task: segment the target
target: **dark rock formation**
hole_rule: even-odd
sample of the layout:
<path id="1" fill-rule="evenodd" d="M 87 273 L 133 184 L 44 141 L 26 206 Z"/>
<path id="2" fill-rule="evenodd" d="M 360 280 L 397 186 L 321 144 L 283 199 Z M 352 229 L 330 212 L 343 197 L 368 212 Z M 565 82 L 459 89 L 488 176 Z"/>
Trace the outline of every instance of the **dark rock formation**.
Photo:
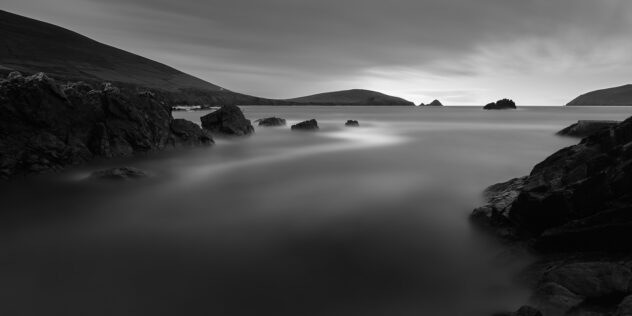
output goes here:
<path id="1" fill-rule="evenodd" d="M 62 87 L 43 73 L 26 77 L 22 76 L 18 73 L 12 73 L 7 80 L 0 81 L 0 155 L 0 178 L 8 178 L 18 174 L 34 173 L 60 169 L 66 166 L 85 162 L 96 157 L 110 158 L 150 152 L 166 149 L 182 143 L 199 144 L 206 143 L 193 139 L 189 139 L 187 135 L 176 135 L 171 131 L 172 119 L 169 106 L 161 103 L 148 94 L 142 93 L 124 94 L 111 85 L 106 85 L 101 89 L 95 89 L 84 83 L 74 83 Z"/>
<path id="2" fill-rule="evenodd" d="M 435 100 L 431 102 L 432 103 L 425 105 L 428 106 L 443 106 L 443 105 L 440 101 L 435 99 Z"/>
<path id="3" fill-rule="evenodd" d="M 575 137 L 583 138 L 604 130 L 613 128 L 621 122 L 614 121 L 609 121 L 587 120 L 581 120 L 576 123 L 569 126 L 558 132 L 557 135 Z"/>
<path id="4" fill-rule="evenodd" d="M 195 146 L 201 144 L 210 144 L 214 143 L 214 142 L 210 134 L 206 131 L 202 129 L 196 124 L 192 122 L 182 119 L 174 119 L 171 124 L 171 130 L 176 137 L 182 141 L 177 144 L 187 146 Z"/>
<path id="5" fill-rule="evenodd" d="M 318 130 L 319 128 L 316 120 L 315 119 L 311 119 L 311 120 L 304 121 L 297 124 L 291 126 L 291 130 L 298 130 L 311 131 Z"/>
<path id="6" fill-rule="evenodd" d="M 270 117 L 268 118 L 260 119 L 255 121 L 255 123 L 258 123 L 258 126 L 272 127 L 281 126 L 285 126 L 286 124 L 286 120 L 281 118 L 274 117 Z"/>
<path id="7" fill-rule="evenodd" d="M 513 109 L 517 109 L 516 105 L 514 101 L 509 99 L 503 99 L 496 102 L 494 102 L 490 103 L 485 106 L 484 107 L 485 110 L 498 110 Z"/>
<path id="8" fill-rule="evenodd" d="M 623 86 L 599 90 L 584 94 L 578 97 L 567 104 L 569 106 L 632 106 L 632 84 L 628 84 Z"/>
<path id="9" fill-rule="evenodd" d="M 359 127 L 360 125 L 358 121 L 356 120 L 348 120 L 345 124 L 345 126 L 350 127 Z"/>
<path id="10" fill-rule="evenodd" d="M 254 133 L 254 129 L 250 121 L 246 119 L 239 107 L 234 105 L 225 105 L 219 109 L 205 116 L 201 117 L 202 126 L 213 133 L 234 136 L 244 136 Z"/>
<path id="11" fill-rule="evenodd" d="M 132 180 L 146 178 L 150 175 L 139 169 L 128 167 L 122 167 L 120 168 L 115 168 L 104 170 L 96 171 L 91 174 L 89 178 L 91 180 Z"/>
<path id="12" fill-rule="evenodd" d="M 487 205 L 474 210 L 472 217 L 474 222 L 506 240 L 518 241 L 542 256 L 543 266 L 535 283 L 535 293 L 531 303 L 545 315 L 612 315 L 618 310 L 624 311 L 629 309 L 629 301 L 623 299 L 632 295 L 632 271 L 632 245 L 627 241 L 632 239 L 632 117 L 610 129 L 601 130 L 582 140 L 579 144 L 561 150 L 534 167 L 529 176 L 493 186 L 486 191 Z"/>

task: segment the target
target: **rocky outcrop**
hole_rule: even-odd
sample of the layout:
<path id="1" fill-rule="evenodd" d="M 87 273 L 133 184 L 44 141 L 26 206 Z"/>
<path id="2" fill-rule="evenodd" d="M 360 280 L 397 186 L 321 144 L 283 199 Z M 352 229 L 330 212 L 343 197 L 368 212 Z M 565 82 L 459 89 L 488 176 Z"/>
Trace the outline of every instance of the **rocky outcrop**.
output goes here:
<path id="1" fill-rule="evenodd" d="M 304 121 L 297 124 L 291 126 L 291 130 L 307 131 L 311 131 L 318 130 L 319 128 L 317 121 L 315 119 L 311 119 L 311 120 Z"/>
<path id="2" fill-rule="evenodd" d="M 174 119 L 171 124 L 171 131 L 180 141 L 176 144 L 186 146 L 193 146 L 201 144 L 210 144 L 214 143 L 211 135 L 206 131 L 202 129 L 196 124 L 192 122 L 182 119 Z"/>
<path id="3" fill-rule="evenodd" d="M 348 120 L 345 124 L 346 127 L 359 127 L 360 125 L 358 121 L 356 120 Z"/>
<path id="4" fill-rule="evenodd" d="M 122 167 L 120 168 L 115 168 L 103 170 L 96 171 L 91 174 L 89 178 L 91 180 L 134 180 L 141 179 L 149 177 L 149 174 L 139 169 L 130 167 Z"/>
<path id="5" fill-rule="evenodd" d="M 627 241 L 632 239 L 632 117 L 611 128 L 599 131 L 584 139 L 579 144 L 561 150 L 534 167 L 529 176 L 493 186 L 486 190 L 487 205 L 476 209 L 472 215 L 473 222 L 505 240 L 522 243 L 541 256 L 541 265 L 547 266 L 539 272 L 532 304 L 545 315 L 612 315 L 618 310 L 627 310 L 630 302 L 623 299 L 632 294 L 632 245 Z"/>
<path id="6" fill-rule="evenodd" d="M 281 126 L 285 126 L 286 124 L 286 120 L 281 118 L 274 117 L 270 117 L 268 118 L 260 119 L 255 121 L 258 125 L 259 126 L 272 127 Z"/>
<path id="7" fill-rule="evenodd" d="M 515 103 L 513 100 L 507 99 L 503 99 L 496 102 L 493 102 L 486 105 L 484 107 L 485 110 L 498 110 L 515 109 L 517 108 Z"/>
<path id="8" fill-rule="evenodd" d="M 202 127 L 210 131 L 215 134 L 234 136 L 245 136 L 254 133 L 254 129 L 251 124 L 250 120 L 246 119 L 243 113 L 238 106 L 232 105 L 226 105 L 213 112 L 202 117 L 201 118 Z"/>
<path id="9" fill-rule="evenodd" d="M 558 132 L 557 135 L 575 137 L 583 138 L 604 130 L 613 128 L 621 122 L 615 121 L 610 121 L 588 120 L 581 120 L 576 123 L 569 126 Z"/>
<path id="10" fill-rule="evenodd" d="M 173 119 L 168 106 L 157 101 L 150 93 L 139 93 L 125 94 L 112 85 L 106 85 L 95 89 L 84 83 L 76 83 L 60 86 L 51 78 L 42 73 L 26 77 L 13 72 L 7 79 L 0 82 L 0 178 L 10 178 L 17 174 L 28 174 L 61 169 L 66 166 L 82 163 L 97 157 L 105 158 L 127 156 L 139 153 L 147 153 L 172 148 L 180 144 L 201 145 L 209 142 L 189 138 L 188 135 L 176 135 L 171 130 Z"/>
<path id="11" fill-rule="evenodd" d="M 435 100 L 431 102 L 432 103 L 425 105 L 428 106 L 443 106 L 443 105 L 440 101 L 435 99 Z"/>

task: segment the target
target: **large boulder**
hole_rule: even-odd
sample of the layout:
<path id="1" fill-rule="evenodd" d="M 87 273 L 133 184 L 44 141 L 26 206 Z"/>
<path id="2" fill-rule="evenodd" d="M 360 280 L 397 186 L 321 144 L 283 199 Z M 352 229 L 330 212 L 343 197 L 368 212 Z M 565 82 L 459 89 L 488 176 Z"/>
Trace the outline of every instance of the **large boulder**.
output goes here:
<path id="1" fill-rule="evenodd" d="M 124 92 L 110 84 L 106 84 L 100 89 L 93 89 L 89 84 L 77 83 L 60 86 L 51 78 L 42 73 L 24 77 L 18 73 L 11 73 L 7 80 L 0 81 L 0 178 L 9 178 L 17 174 L 36 173 L 62 169 L 66 166 L 85 162 L 96 157 L 109 158 L 152 152 L 174 147 L 175 143 L 183 137 L 177 138 L 171 129 L 173 119 L 169 107 L 150 94 L 132 91 Z M 192 139 L 191 143 L 200 144 L 206 143 Z"/>
<path id="2" fill-rule="evenodd" d="M 285 126 L 286 124 L 286 120 L 281 118 L 275 117 L 268 117 L 270 118 L 265 118 L 254 121 L 260 126 L 268 127 Z"/>
<path id="3" fill-rule="evenodd" d="M 496 102 L 493 102 L 486 105 L 484 107 L 485 110 L 498 110 L 513 109 L 517 109 L 516 105 L 514 101 L 509 99 L 503 99 Z"/>
<path id="4" fill-rule="evenodd" d="M 360 125 L 358 121 L 356 120 L 347 120 L 347 122 L 345 124 L 346 127 L 359 127 Z"/>
<path id="5" fill-rule="evenodd" d="M 234 136 L 244 136 L 254 133 L 254 129 L 251 124 L 250 120 L 246 119 L 243 113 L 238 106 L 232 105 L 224 105 L 219 109 L 211 113 L 201 117 L 202 127 L 210 131 L 215 134 Z"/>
<path id="6" fill-rule="evenodd" d="M 314 131 L 319 129 L 318 123 L 315 119 L 311 119 L 311 120 L 304 121 L 297 124 L 291 126 L 291 130 L 304 131 Z"/>
<path id="7" fill-rule="evenodd" d="M 602 131 L 611 129 L 617 126 L 621 122 L 615 121 L 591 120 L 581 120 L 565 128 L 558 132 L 557 135 L 583 138 Z"/>

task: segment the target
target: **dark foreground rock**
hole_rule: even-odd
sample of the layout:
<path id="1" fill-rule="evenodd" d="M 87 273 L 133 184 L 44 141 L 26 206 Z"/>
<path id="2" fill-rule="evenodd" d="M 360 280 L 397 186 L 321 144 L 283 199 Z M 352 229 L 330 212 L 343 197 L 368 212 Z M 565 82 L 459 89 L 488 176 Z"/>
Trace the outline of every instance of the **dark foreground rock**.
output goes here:
<path id="1" fill-rule="evenodd" d="M 91 174 L 89 178 L 91 180 L 133 180 L 145 178 L 149 177 L 149 174 L 139 169 L 128 167 L 122 167 L 120 168 L 115 168 L 104 170 L 96 171 Z"/>
<path id="2" fill-rule="evenodd" d="M 531 303 L 545 315 L 615 315 L 618 310 L 625 311 L 630 308 L 628 297 L 632 294 L 632 242 L 632 184 L 632 117 L 613 127 L 599 131 L 584 139 L 579 144 L 561 150 L 534 167 L 529 176 L 493 186 L 486 190 L 487 205 L 476 209 L 472 215 L 473 222 L 505 240 L 523 243 L 541 257 L 540 267 L 533 275 L 534 295 Z"/>
<path id="3" fill-rule="evenodd" d="M 254 129 L 251 124 L 250 120 L 246 119 L 239 107 L 234 105 L 224 105 L 219 109 L 205 116 L 201 117 L 202 126 L 213 133 L 232 136 L 244 136 L 254 133 Z"/>
<path id="4" fill-rule="evenodd" d="M 513 100 L 507 99 L 503 99 L 496 102 L 493 102 L 486 105 L 484 107 L 485 110 L 498 110 L 515 109 L 517 108 L 515 103 Z"/>
<path id="5" fill-rule="evenodd" d="M 304 121 L 297 124 L 291 126 L 291 130 L 295 130 L 312 131 L 317 130 L 319 129 L 317 121 L 315 119 L 311 119 L 311 120 Z"/>
<path id="6" fill-rule="evenodd" d="M 356 120 L 348 120 L 345 124 L 345 126 L 350 127 L 359 127 L 360 125 L 358 121 Z"/>
<path id="7" fill-rule="evenodd" d="M 176 134 L 172 129 L 173 120 L 169 106 L 158 101 L 148 92 L 123 94 L 114 86 L 107 84 L 100 88 L 94 88 L 84 83 L 75 83 L 61 86 L 43 73 L 25 77 L 17 73 L 12 73 L 7 80 L 0 80 L 0 178 L 10 178 L 18 174 L 24 174 L 58 170 L 70 165 L 80 164 L 97 157 L 106 158 L 128 156 L 140 153 L 148 153 L 175 147 L 179 145 L 203 145 L 211 142 L 195 137 L 191 138 L 188 134 Z"/>
<path id="8" fill-rule="evenodd" d="M 258 126 L 272 127 L 281 126 L 285 126 L 286 124 L 286 120 L 281 118 L 274 117 L 270 117 L 268 118 L 260 119 L 254 122 L 258 123 Z"/>
<path id="9" fill-rule="evenodd" d="M 621 122 L 615 121 L 586 120 L 581 120 L 567 127 L 558 132 L 557 135 L 575 137 L 583 138 L 602 131 L 611 129 L 617 126 Z"/>

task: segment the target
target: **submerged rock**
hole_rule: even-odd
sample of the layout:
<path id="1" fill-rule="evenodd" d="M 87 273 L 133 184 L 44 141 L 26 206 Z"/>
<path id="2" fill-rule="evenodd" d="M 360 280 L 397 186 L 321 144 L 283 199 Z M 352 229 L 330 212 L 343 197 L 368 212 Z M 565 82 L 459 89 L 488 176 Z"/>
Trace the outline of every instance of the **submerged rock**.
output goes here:
<path id="1" fill-rule="evenodd" d="M 254 133 L 254 129 L 251 124 L 250 120 L 246 119 L 239 107 L 234 105 L 224 105 L 219 109 L 211 113 L 201 117 L 202 126 L 213 133 L 234 136 L 244 136 Z"/>
<path id="2" fill-rule="evenodd" d="M 286 124 L 286 120 L 281 118 L 274 117 L 270 117 L 268 118 L 260 119 L 254 122 L 258 123 L 258 126 L 272 127 L 279 126 L 285 126 Z"/>
<path id="3" fill-rule="evenodd" d="M 149 177 L 149 174 L 139 169 L 128 167 L 123 167 L 119 168 L 115 168 L 97 171 L 93 172 L 88 179 L 95 180 L 133 180 L 145 178 Z"/>
<path id="4" fill-rule="evenodd" d="M 348 120 L 345 124 L 345 126 L 350 127 L 359 127 L 360 125 L 358 121 L 356 120 Z"/>
<path id="5" fill-rule="evenodd" d="M 621 122 L 615 121 L 589 120 L 581 120 L 565 128 L 558 132 L 557 135 L 575 137 L 583 138 L 602 131 L 611 129 L 618 125 Z"/>
<path id="6" fill-rule="evenodd" d="M 311 119 L 311 120 L 304 121 L 297 124 L 291 126 L 291 130 L 297 130 L 312 131 L 317 130 L 319 129 L 317 121 L 315 119 Z"/>
<path id="7" fill-rule="evenodd" d="M 509 99 L 503 99 L 496 102 L 494 102 L 490 103 L 485 106 L 484 107 L 485 110 L 496 110 L 513 109 L 517 109 L 516 105 L 514 101 Z"/>

